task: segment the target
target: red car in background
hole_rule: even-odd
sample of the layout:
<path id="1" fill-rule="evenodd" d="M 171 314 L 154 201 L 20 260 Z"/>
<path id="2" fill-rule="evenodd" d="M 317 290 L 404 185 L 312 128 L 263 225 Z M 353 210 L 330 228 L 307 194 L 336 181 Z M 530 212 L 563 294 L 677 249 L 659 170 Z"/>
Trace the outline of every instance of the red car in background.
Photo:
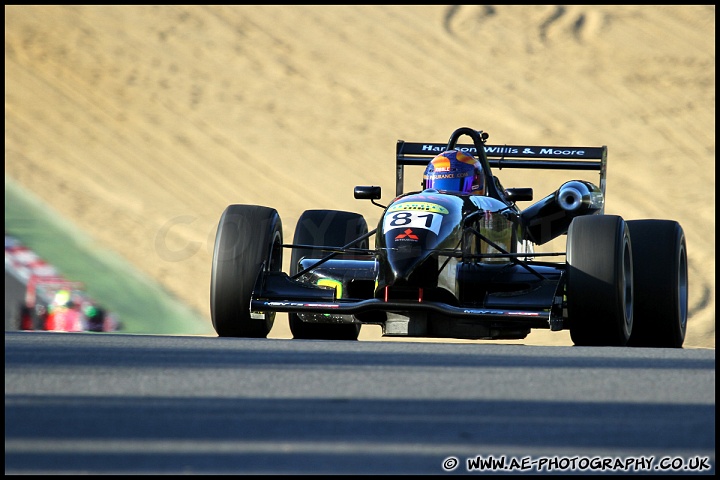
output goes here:
<path id="1" fill-rule="evenodd" d="M 102 308 L 83 293 L 81 283 L 71 281 L 59 276 L 44 276 L 32 275 L 28 281 L 25 299 L 20 311 L 20 320 L 19 325 L 21 330 L 63 331 L 68 332 L 93 331 L 99 332 L 116 331 L 118 326 L 117 321 Z"/>
<path id="2" fill-rule="evenodd" d="M 19 309 L 17 327 L 21 330 L 33 330 L 75 332 L 85 331 L 106 332 L 118 331 L 120 325 L 116 317 L 105 310 L 87 295 L 81 282 L 68 280 L 59 273 L 56 268 L 48 264 L 34 252 L 22 244 L 16 239 L 6 234 L 5 241 L 5 258 L 6 272 L 10 271 L 24 285 L 25 293 Z"/>

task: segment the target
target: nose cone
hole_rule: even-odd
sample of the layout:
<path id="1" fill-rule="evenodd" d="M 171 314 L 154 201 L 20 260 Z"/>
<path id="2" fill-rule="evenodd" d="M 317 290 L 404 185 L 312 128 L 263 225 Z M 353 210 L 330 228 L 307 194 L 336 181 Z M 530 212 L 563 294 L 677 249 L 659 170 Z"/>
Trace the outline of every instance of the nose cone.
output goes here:
<path id="1" fill-rule="evenodd" d="M 450 195 L 441 195 L 431 189 L 418 194 L 412 194 L 404 197 L 389 206 L 380 222 L 377 248 L 381 253 L 381 267 L 378 280 L 378 287 L 393 286 L 433 287 L 437 284 L 438 268 L 438 252 L 448 249 L 452 250 L 458 247 L 461 231 L 460 225 L 465 199 Z"/>
<path id="2" fill-rule="evenodd" d="M 387 258 L 387 275 L 386 280 L 388 285 L 409 283 L 418 286 L 430 286 L 428 285 L 423 285 L 433 278 L 433 275 L 425 275 L 429 278 L 421 278 L 423 273 L 426 273 L 427 268 L 422 267 L 434 262 L 430 261 L 435 257 L 418 245 L 408 245 L 389 250 Z"/>
<path id="3" fill-rule="evenodd" d="M 435 286 L 437 282 L 437 256 L 433 249 L 427 249 L 427 232 L 407 229 L 407 231 L 396 231 L 387 235 L 388 246 L 386 254 L 386 261 L 382 263 L 384 267 L 380 273 L 380 284 L 390 286 L 395 285 L 399 286 L 406 285 L 427 288 Z"/>

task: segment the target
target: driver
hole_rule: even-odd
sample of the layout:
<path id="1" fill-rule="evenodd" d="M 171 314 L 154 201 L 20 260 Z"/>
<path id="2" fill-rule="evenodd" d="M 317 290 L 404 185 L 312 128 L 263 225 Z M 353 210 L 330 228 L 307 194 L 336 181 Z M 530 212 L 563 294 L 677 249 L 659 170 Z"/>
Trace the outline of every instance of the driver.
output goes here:
<path id="1" fill-rule="evenodd" d="M 423 189 L 435 189 L 439 191 L 443 191 L 479 195 L 486 195 L 485 176 L 480 162 L 470 155 L 457 150 L 448 150 L 436 156 L 426 167 L 423 177 Z"/>

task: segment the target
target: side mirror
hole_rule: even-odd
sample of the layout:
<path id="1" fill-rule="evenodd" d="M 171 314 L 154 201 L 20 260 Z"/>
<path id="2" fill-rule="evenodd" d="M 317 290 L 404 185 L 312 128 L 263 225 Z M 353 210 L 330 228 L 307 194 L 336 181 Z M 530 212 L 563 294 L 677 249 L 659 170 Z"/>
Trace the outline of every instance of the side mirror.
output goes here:
<path id="1" fill-rule="evenodd" d="M 362 199 L 377 200 L 381 198 L 381 186 L 356 186 L 354 189 L 354 199 Z"/>
<path id="2" fill-rule="evenodd" d="M 533 188 L 506 188 L 505 191 L 505 196 L 508 200 L 512 202 L 523 201 L 531 201 L 533 198 Z"/>

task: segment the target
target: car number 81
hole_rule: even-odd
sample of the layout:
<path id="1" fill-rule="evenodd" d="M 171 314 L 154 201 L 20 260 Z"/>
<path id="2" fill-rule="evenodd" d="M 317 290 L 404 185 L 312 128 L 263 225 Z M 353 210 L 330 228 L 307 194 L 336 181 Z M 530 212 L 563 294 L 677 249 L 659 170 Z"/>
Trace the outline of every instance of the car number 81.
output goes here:
<path id="1" fill-rule="evenodd" d="M 436 213 L 412 211 L 399 211 L 388 214 L 384 217 L 383 228 L 385 232 L 394 229 L 405 228 L 429 230 L 438 235 L 442 221 L 442 215 Z"/>

